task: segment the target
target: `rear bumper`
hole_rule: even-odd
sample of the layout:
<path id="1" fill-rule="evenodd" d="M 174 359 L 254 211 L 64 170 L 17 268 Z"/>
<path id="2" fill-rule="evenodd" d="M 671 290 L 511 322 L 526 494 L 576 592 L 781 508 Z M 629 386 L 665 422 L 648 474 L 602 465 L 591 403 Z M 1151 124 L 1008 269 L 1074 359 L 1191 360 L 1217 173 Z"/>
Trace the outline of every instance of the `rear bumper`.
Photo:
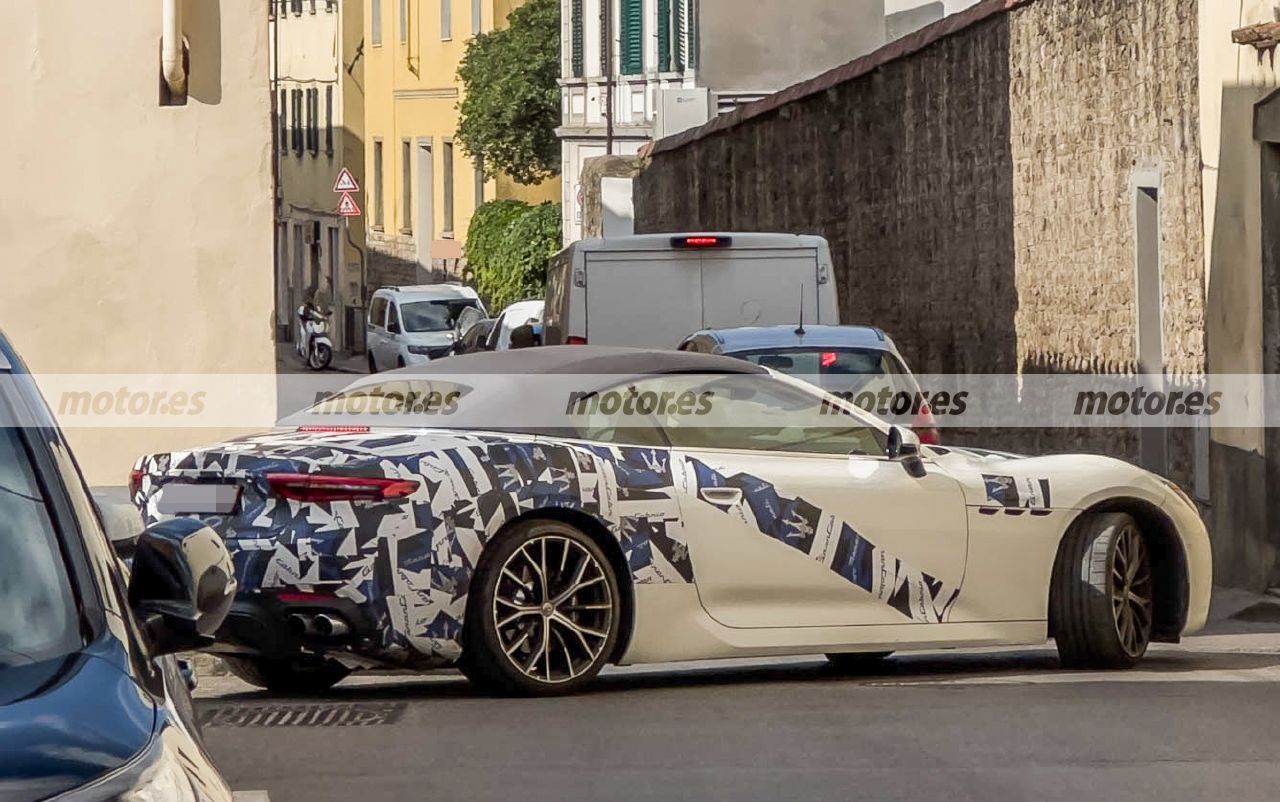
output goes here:
<path id="1" fill-rule="evenodd" d="M 374 626 L 362 608 L 351 601 L 334 597 L 318 597 L 308 600 L 283 600 L 273 593 L 254 593 L 238 597 L 216 636 L 217 644 L 208 651 L 252 655 L 275 659 L 287 658 L 306 653 L 350 653 L 368 656 L 375 652 L 377 640 Z M 322 614 L 333 616 L 345 621 L 350 628 L 348 632 L 338 636 L 321 636 L 317 634 L 299 634 L 290 622 L 292 616 L 314 617 Z"/>

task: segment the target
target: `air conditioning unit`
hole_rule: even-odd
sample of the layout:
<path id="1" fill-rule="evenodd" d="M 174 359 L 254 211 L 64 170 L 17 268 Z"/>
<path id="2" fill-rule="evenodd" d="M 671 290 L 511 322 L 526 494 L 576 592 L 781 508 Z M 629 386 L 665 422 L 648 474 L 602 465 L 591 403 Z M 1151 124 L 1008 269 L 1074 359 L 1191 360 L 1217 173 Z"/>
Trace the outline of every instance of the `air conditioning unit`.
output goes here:
<path id="1" fill-rule="evenodd" d="M 657 104 L 655 124 L 655 138 L 659 140 L 705 124 L 717 115 L 718 99 L 715 93 L 706 88 L 662 88 L 657 91 Z"/>

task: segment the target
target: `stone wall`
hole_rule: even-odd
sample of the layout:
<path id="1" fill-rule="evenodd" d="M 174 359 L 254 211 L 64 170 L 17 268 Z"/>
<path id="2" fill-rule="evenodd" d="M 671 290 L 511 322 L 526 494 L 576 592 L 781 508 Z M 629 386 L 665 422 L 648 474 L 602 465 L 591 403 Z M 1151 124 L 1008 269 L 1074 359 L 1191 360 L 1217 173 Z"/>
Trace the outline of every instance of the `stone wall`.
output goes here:
<path id="1" fill-rule="evenodd" d="M 1204 280 L 1198 115 L 1196 0 L 988 0 L 869 56 L 699 129 L 659 143 L 636 185 L 638 231 L 758 230 L 821 234 L 831 241 L 845 322 L 877 324 L 890 332 L 917 373 L 1127 372 L 1136 365 L 1134 171 L 1155 168 L 1160 176 L 1166 370 L 1195 373 L 1204 370 Z M 1100 429 L 989 429 L 955 435 L 961 440 L 1032 452 L 1083 450 L 1137 457 L 1134 433 Z M 1193 458 L 1189 431 L 1171 435 L 1171 475 L 1189 485 Z"/>

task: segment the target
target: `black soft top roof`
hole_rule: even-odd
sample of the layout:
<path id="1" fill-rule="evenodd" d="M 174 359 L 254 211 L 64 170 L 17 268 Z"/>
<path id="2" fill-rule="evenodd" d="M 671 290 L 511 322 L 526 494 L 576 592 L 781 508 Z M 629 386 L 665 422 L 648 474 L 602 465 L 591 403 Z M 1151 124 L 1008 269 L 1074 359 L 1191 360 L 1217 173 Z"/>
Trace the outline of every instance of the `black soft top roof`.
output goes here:
<path id="1" fill-rule="evenodd" d="M 601 375 L 639 376 L 687 373 L 760 374 L 768 373 L 765 369 L 745 361 L 721 356 L 684 352 L 590 346 L 549 346 L 492 353 L 481 353 L 449 358 L 398 370 L 385 375 L 404 377 L 412 376 L 526 374 Z"/>

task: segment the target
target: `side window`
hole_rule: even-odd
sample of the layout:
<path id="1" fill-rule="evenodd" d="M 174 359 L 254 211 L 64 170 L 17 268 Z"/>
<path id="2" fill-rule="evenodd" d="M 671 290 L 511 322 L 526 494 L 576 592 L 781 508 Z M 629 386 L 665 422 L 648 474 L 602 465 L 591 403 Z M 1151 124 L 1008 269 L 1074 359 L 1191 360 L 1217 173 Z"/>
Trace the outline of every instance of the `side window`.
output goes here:
<path id="1" fill-rule="evenodd" d="M 673 447 L 842 456 L 853 455 L 879 456 L 884 453 L 884 436 L 820 392 L 795 387 L 764 374 L 711 376 L 675 376 L 649 382 L 642 390 L 653 391 L 658 397 L 657 418 L 667 438 Z"/>
<path id="2" fill-rule="evenodd" d="M 369 322 L 372 327 L 381 328 L 385 327 L 385 322 L 388 303 L 386 297 L 376 296 L 372 302 L 369 315 Z"/>
<path id="3" fill-rule="evenodd" d="M 626 445 L 665 448 L 669 445 L 647 400 L 647 395 L 656 390 L 645 386 L 653 382 L 625 383 L 609 389 L 595 392 L 570 392 L 568 410 L 577 438 L 612 445 Z"/>
<path id="4" fill-rule="evenodd" d="M 399 307 L 395 304 L 388 304 L 388 314 L 387 327 L 389 330 L 393 328 L 399 330 L 400 324 Z"/>

